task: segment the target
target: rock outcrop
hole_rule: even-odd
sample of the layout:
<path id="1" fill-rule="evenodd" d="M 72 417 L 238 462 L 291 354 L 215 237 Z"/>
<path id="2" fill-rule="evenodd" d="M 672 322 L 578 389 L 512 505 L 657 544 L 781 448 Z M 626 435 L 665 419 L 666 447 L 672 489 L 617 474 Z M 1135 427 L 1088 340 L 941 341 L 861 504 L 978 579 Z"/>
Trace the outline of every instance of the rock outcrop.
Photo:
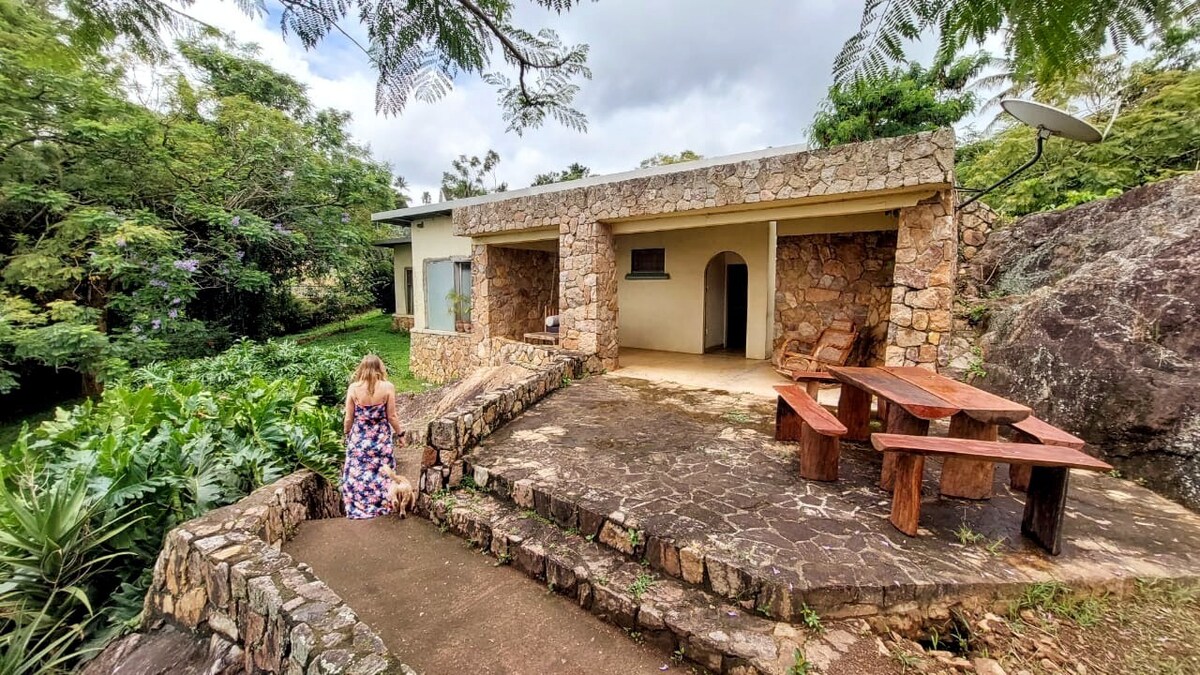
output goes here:
<path id="1" fill-rule="evenodd" d="M 1086 439 L 1092 447 L 1126 474 L 1196 509 L 1200 509 L 1200 173 L 1133 189 L 1116 198 L 1088 203 L 1068 210 L 1031 215 L 994 234 L 973 262 L 981 279 L 989 279 L 983 291 L 994 298 L 982 343 L 987 376 L 976 384 L 1035 407 L 1036 414 Z"/>

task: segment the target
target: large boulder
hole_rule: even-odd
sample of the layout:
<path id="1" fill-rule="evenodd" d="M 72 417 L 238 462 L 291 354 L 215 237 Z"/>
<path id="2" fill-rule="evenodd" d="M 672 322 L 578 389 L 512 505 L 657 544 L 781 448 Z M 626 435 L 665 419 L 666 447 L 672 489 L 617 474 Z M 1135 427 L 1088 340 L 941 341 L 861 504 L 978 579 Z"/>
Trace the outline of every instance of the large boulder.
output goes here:
<path id="1" fill-rule="evenodd" d="M 1068 210 L 1030 215 L 994 233 L 974 262 L 994 303 L 982 341 L 986 375 L 980 385 L 1034 407 L 1037 415 L 1086 439 L 1092 447 L 1126 474 L 1198 510 L 1200 504 L 1200 174 L 1193 174 L 1133 189 L 1116 198 L 1088 203 Z"/>

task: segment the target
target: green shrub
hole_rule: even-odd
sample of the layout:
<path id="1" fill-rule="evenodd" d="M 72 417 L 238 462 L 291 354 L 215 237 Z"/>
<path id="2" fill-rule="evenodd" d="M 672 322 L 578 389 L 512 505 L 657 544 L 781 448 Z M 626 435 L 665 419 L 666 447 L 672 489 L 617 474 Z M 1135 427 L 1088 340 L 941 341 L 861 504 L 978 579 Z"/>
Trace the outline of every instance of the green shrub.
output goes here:
<path id="1" fill-rule="evenodd" d="M 271 380 L 230 374 L 241 379 L 211 391 L 199 381 L 185 383 L 166 377 L 138 389 L 122 385 L 108 387 L 99 401 L 87 401 L 22 434 L 0 458 L 0 634 L 24 634 L 23 642 L 0 641 L 0 663 L 25 663 L 21 658 L 46 660 L 107 637 L 137 616 L 161 542 L 168 530 L 211 509 L 234 502 L 252 490 L 303 466 L 336 480 L 342 454 L 337 409 L 321 405 L 304 377 Z M 68 633 L 74 637 L 62 644 L 57 640 Z M 47 645 L 55 648 L 37 656 Z"/>
<path id="2" fill-rule="evenodd" d="M 290 340 L 274 340 L 263 343 L 242 340 L 220 354 L 206 358 L 153 364 L 133 371 L 127 380 L 132 386 L 157 385 L 169 382 L 198 382 L 208 388 L 223 390 L 254 377 L 292 379 L 302 378 L 311 383 L 322 404 L 338 405 L 343 401 L 349 377 L 361 359 L 371 349 L 365 344 L 357 344 L 334 346 L 300 345 Z"/>

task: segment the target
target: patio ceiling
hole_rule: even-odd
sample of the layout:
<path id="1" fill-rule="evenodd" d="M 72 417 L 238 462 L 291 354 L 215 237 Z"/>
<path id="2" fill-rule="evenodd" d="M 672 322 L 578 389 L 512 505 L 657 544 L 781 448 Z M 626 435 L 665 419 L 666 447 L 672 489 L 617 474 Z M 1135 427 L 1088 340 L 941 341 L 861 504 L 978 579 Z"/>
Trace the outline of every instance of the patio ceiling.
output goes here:
<path id="1" fill-rule="evenodd" d="M 700 213 L 692 211 L 685 214 L 670 214 L 648 218 L 609 219 L 614 235 L 708 227 L 754 222 L 776 221 L 780 223 L 789 223 L 809 219 L 885 212 L 912 206 L 935 195 L 937 191 L 926 186 L 917 189 L 889 192 L 876 191 L 849 198 L 843 195 L 831 198 L 822 196 L 808 197 L 781 204 L 779 200 L 757 204 L 740 205 L 737 209 L 713 209 Z M 894 224 L 889 227 L 879 227 L 870 229 L 894 229 Z"/>

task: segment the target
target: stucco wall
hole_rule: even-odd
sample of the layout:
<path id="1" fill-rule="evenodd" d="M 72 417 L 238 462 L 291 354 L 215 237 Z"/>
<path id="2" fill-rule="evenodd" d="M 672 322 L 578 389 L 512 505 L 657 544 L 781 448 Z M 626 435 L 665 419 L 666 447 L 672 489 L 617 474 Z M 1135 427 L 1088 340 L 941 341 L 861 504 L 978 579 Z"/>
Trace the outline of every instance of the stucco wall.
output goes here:
<path id="1" fill-rule="evenodd" d="M 405 268 L 413 268 L 412 244 L 401 244 L 393 247 L 394 291 L 396 316 L 411 316 L 414 308 L 407 306 L 405 288 Z M 417 293 L 416 277 L 414 269 L 414 300 Z"/>
<path id="2" fill-rule="evenodd" d="M 775 307 L 775 346 L 788 334 L 794 334 L 805 343 L 814 343 L 822 330 L 835 320 L 848 319 L 856 323 L 860 332 L 859 345 L 850 363 L 854 365 L 883 365 L 892 289 L 896 231 L 881 231 L 780 237 L 777 242 Z"/>
<path id="3" fill-rule="evenodd" d="M 768 273 L 770 234 L 768 223 L 749 223 L 729 226 L 621 235 L 616 236 L 617 282 L 619 313 L 619 345 L 626 347 L 692 353 L 704 353 L 705 273 L 709 261 L 713 256 L 725 251 L 736 252 L 746 262 L 748 274 L 747 313 L 747 358 L 759 359 L 768 358 L 768 305 L 772 282 Z M 665 268 L 670 279 L 625 279 L 631 268 L 631 250 L 639 248 L 665 248 Z"/>
<path id="4" fill-rule="evenodd" d="M 452 231 L 452 222 L 450 217 L 440 217 L 419 221 L 423 226 L 414 223 L 412 229 L 412 255 L 414 274 L 414 304 L 413 313 L 415 329 L 426 329 L 427 324 L 424 270 L 424 261 L 432 259 L 458 258 L 469 259 L 472 252 L 471 240 L 466 237 L 455 236 Z"/>

